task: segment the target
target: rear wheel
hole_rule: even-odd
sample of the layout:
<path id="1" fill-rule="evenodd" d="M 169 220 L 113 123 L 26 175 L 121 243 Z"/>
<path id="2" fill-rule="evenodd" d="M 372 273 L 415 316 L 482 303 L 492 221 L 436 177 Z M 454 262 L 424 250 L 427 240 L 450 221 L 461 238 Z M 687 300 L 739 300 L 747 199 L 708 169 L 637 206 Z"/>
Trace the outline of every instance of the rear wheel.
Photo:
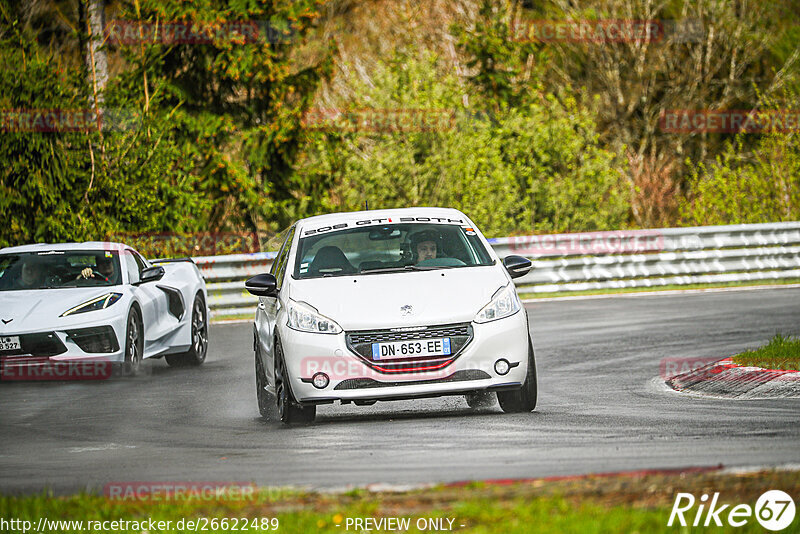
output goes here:
<path id="1" fill-rule="evenodd" d="M 275 384 L 277 403 L 277 407 L 280 419 L 284 424 L 303 423 L 309 423 L 314 421 L 316 413 L 316 406 L 313 405 L 304 407 L 299 405 L 293 396 L 281 346 L 276 340 L 275 347 Z"/>
<path id="2" fill-rule="evenodd" d="M 516 413 L 533 411 L 536 407 L 538 391 L 535 358 L 532 344 L 529 339 L 528 369 L 526 379 L 521 388 L 509 391 L 497 391 L 497 397 L 500 405 L 503 411 L 507 413 Z"/>
<path id="3" fill-rule="evenodd" d="M 184 353 L 167 355 L 165 359 L 170 366 L 182 367 L 191 366 L 199 366 L 204 362 L 207 354 L 208 346 L 208 326 L 205 302 L 201 294 L 197 293 L 192 306 L 191 331 L 191 340 L 192 344 L 190 350 Z"/>
<path id="4" fill-rule="evenodd" d="M 139 370 L 143 356 L 143 344 L 144 336 L 142 323 L 139 311 L 135 307 L 130 310 L 127 322 L 126 334 L 125 357 L 122 367 L 122 374 L 125 376 L 135 376 Z"/>

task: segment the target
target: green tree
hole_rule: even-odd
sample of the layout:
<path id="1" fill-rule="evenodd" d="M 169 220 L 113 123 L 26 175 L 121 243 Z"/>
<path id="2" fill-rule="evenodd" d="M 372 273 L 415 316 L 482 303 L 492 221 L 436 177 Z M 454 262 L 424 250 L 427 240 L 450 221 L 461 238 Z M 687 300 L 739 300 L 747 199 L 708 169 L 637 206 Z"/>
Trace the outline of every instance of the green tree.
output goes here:
<path id="1" fill-rule="evenodd" d="M 194 183 L 183 164 L 180 153 L 171 142 L 161 142 L 168 133 L 156 116 L 141 118 L 118 98 L 110 98 L 109 106 L 119 106 L 103 117 L 104 124 L 112 128 L 99 128 L 93 123 L 75 128 L 46 123 L 51 112 L 66 114 L 86 114 L 89 98 L 82 69 L 63 64 L 58 56 L 41 50 L 31 34 L 12 22 L 0 42 L 0 60 L 15 76 L 4 76 L 0 81 L 0 109 L 4 110 L 3 134 L 0 138 L 0 158 L 5 164 L 0 171 L 0 215 L 6 223 L 0 229 L 0 244 L 9 245 L 25 243 L 99 239 L 116 232 L 178 231 L 193 230 L 199 226 L 193 214 L 202 210 L 201 200 L 193 194 Z"/>
<path id="2" fill-rule="evenodd" d="M 155 43 L 122 47 L 129 66 L 119 81 L 127 94 L 139 94 L 139 102 L 148 114 L 154 107 L 153 95 L 160 95 L 157 104 L 162 112 L 173 113 L 175 141 L 192 164 L 198 190 L 210 203 L 206 224 L 214 230 L 282 228 L 294 215 L 286 210 L 286 203 L 294 198 L 293 167 L 305 140 L 299 121 L 311 103 L 318 84 L 331 68 L 331 54 L 324 55 L 319 61 L 302 64 L 295 57 L 317 15 L 315 0 L 248 1 L 206 0 L 188 3 L 177 0 L 145 0 L 140 3 L 125 4 L 123 18 L 154 24 L 187 24 L 198 32 L 208 32 L 213 38 L 202 43 Z M 247 32 L 232 33 L 231 28 L 240 23 L 253 23 Z"/>
<path id="3" fill-rule="evenodd" d="M 435 54 L 406 52 L 377 67 L 368 81 L 354 84 L 356 94 L 343 118 L 331 124 L 338 131 L 321 133 L 308 159 L 318 164 L 297 172 L 324 174 L 336 183 L 326 201 L 327 210 L 362 210 L 367 200 L 371 208 L 437 205 L 456 207 L 468 213 L 490 236 L 536 231 L 573 231 L 618 228 L 626 224 L 629 208 L 618 168 L 625 168 L 622 158 L 600 147 L 591 115 L 570 98 L 562 102 L 550 95 L 513 108 L 493 111 L 490 101 L 485 109 L 463 107 L 464 95 L 476 96 L 452 74 L 446 74 Z"/>

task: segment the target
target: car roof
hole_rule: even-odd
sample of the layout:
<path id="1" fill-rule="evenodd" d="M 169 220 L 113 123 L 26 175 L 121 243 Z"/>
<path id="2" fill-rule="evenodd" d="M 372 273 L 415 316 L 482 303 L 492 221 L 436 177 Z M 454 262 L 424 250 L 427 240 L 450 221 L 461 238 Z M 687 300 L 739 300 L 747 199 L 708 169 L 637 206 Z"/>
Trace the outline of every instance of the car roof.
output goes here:
<path id="1" fill-rule="evenodd" d="M 0 253 L 18 253 L 35 252 L 58 251 L 83 250 L 119 251 L 129 247 L 121 243 L 114 242 L 110 242 L 90 241 L 92 242 L 72 243 L 53 243 L 55 244 L 42 243 L 8 247 L 0 249 Z"/>
<path id="2" fill-rule="evenodd" d="M 297 225 L 302 228 L 307 228 L 360 220 L 387 219 L 405 217 L 455 218 L 466 218 L 465 214 L 458 210 L 453 208 L 429 207 L 412 207 L 410 208 L 402 208 L 371 210 L 352 212 L 345 212 L 321 215 L 299 220 Z"/>

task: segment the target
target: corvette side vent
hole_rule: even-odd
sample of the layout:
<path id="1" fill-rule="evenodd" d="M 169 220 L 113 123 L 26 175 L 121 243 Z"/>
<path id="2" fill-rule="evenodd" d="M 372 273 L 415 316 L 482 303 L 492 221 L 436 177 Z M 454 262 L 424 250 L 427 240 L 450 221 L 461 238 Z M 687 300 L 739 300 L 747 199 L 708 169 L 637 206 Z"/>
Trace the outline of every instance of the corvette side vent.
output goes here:
<path id="1" fill-rule="evenodd" d="M 183 297 L 180 291 L 174 288 L 158 285 L 157 287 L 167 295 L 169 312 L 179 320 L 181 320 L 185 311 L 185 307 Z"/>

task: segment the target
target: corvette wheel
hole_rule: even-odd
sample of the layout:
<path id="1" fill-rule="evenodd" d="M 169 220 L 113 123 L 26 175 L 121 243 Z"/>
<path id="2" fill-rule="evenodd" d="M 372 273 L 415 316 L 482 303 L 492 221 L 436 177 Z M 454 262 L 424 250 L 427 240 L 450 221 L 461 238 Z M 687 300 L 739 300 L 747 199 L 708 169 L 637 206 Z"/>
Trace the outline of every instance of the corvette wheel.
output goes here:
<path id="1" fill-rule="evenodd" d="M 165 356 L 167 363 L 171 366 L 181 367 L 190 366 L 199 366 L 204 362 L 207 354 L 208 346 L 208 326 L 205 302 L 201 294 L 198 294 L 195 298 L 192 308 L 191 329 L 191 336 L 192 346 L 186 353 L 169 355 Z"/>
<path id="2" fill-rule="evenodd" d="M 525 382 L 521 388 L 510 391 L 497 391 L 497 397 L 500 405 L 503 411 L 507 413 L 516 413 L 533 411 L 536 407 L 538 391 L 537 382 L 537 376 L 535 364 L 535 358 L 532 344 L 529 339 L 528 369 Z"/>
<path id="3" fill-rule="evenodd" d="M 493 406 L 496 400 L 496 395 L 492 392 L 477 392 L 473 393 L 465 394 L 465 399 L 469 407 L 473 409 L 485 408 Z"/>
<path id="4" fill-rule="evenodd" d="M 124 376 L 135 376 L 139 370 L 143 354 L 143 342 L 144 338 L 141 318 L 137 309 L 133 308 L 128 317 L 126 333 L 125 358 L 122 368 L 122 372 Z"/>
<path id="5" fill-rule="evenodd" d="M 317 407 L 313 405 L 305 407 L 300 406 L 296 401 L 292 393 L 285 364 L 284 358 L 280 344 L 276 341 L 275 346 L 275 382 L 277 409 L 281 422 L 285 424 L 302 423 L 309 423 L 314 421 Z"/>

